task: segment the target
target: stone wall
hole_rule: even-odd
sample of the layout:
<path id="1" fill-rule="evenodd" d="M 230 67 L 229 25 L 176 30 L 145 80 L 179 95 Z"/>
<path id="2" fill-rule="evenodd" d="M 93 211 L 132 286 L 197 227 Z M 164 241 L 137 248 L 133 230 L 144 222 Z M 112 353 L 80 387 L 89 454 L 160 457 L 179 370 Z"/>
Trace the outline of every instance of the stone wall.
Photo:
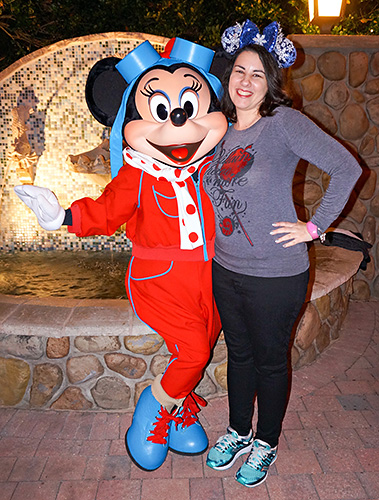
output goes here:
<path id="1" fill-rule="evenodd" d="M 70 300 L 57 298 L 35 299 L 24 297 L 0 295 L 0 406 L 64 410 L 132 410 L 141 392 L 156 376 L 164 371 L 170 357 L 163 339 L 135 317 L 128 300 Z M 216 396 L 226 392 L 226 345 L 221 334 L 206 372 L 197 389 L 197 393 L 207 398 Z"/>
<path id="2" fill-rule="evenodd" d="M 294 332 L 294 339 L 291 351 L 291 359 L 292 367 L 296 370 L 313 362 L 333 342 L 339 338 L 342 325 L 348 309 L 349 301 L 353 291 L 353 279 L 359 267 L 362 257 L 360 253 L 336 247 L 328 247 L 316 242 L 310 247 L 310 279 L 307 299 Z"/>
<path id="3" fill-rule="evenodd" d="M 366 241 L 373 245 L 371 252 L 372 260 L 366 271 L 360 271 L 354 281 L 352 297 L 359 300 L 368 300 L 371 296 L 379 297 L 379 243 L 377 243 L 379 210 L 379 192 L 377 181 L 379 164 L 379 37 L 317 35 L 294 35 L 290 37 L 297 47 L 298 55 L 296 63 L 288 72 L 288 88 L 296 106 L 332 135 L 338 138 L 358 159 L 363 169 L 363 174 L 357 184 L 353 194 L 338 223 L 340 227 L 361 233 Z M 298 206 L 299 216 L 308 219 L 317 207 L 328 184 L 330 178 L 314 166 L 301 162 L 294 180 L 294 196 Z"/>
<path id="4" fill-rule="evenodd" d="M 170 357 L 162 338 L 136 318 L 127 300 L 71 300 L 55 298 L 41 299 L 0 295 L 0 406 L 64 410 L 133 410 L 142 390 L 159 374 L 163 372 Z M 307 302 L 295 332 L 291 358 L 293 367 L 297 369 L 314 361 L 340 335 L 340 329 L 346 314 L 352 287 L 352 280 L 362 259 L 359 253 L 336 247 L 326 247 L 316 243 L 311 250 L 311 276 Z M 226 348 L 224 338 L 221 333 L 203 378 L 196 389 L 197 393 L 208 399 L 226 393 Z"/>
<path id="5" fill-rule="evenodd" d="M 18 336 L 14 335 L 0 339 L 4 354 L 12 357 L 0 357 L 0 406 L 20 406 L 24 407 L 81 410 L 95 409 L 108 410 L 125 410 L 134 408 L 142 390 L 151 383 L 154 377 L 162 372 L 168 361 L 169 357 L 162 338 L 155 334 L 147 334 L 134 337 L 122 336 L 87 336 L 52 338 Z M 226 389 L 225 382 L 220 374 L 221 387 L 206 374 L 196 392 L 207 397 L 216 395 Z M 226 359 L 225 343 L 221 340 L 216 348 L 212 363 L 217 363 Z"/>

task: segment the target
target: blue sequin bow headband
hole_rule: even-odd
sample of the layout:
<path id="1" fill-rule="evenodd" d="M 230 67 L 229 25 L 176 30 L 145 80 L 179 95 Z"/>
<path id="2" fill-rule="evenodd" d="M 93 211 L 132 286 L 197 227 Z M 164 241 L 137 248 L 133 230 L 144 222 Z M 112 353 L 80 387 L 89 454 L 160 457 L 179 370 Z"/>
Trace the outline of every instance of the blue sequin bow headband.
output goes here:
<path id="1" fill-rule="evenodd" d="M 283 35 L 280 24 L 275 21 L 271 23 L 260 33 L 258 28 L 251 20 L 246 20 L 242 25 L 238 23 L 235 25 L 226 29 L 222 35 L 221 42 L 224 49 L 228 53 L 233 54 L 239 49 L 249 45 L 260 45 L 264 47 L 274 56 L 279 68 L 286 68 L 292 65 L 296 59 L 296 50 L 292 42 Z"/>

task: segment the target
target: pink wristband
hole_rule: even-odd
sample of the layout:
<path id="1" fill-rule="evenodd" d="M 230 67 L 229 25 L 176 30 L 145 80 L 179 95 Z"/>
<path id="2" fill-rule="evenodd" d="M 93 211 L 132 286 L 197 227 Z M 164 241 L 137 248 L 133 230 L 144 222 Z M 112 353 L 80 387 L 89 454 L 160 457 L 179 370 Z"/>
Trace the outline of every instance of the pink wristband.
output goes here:
<path id="1" fill-rule="evenodd" d="M 312 239 L 316 239 L 319 237 L 317 229 L 317 226 L 310 221 L 309 220 L 306 224 L 306 227 L 308 232 L 312 238 Z"/>

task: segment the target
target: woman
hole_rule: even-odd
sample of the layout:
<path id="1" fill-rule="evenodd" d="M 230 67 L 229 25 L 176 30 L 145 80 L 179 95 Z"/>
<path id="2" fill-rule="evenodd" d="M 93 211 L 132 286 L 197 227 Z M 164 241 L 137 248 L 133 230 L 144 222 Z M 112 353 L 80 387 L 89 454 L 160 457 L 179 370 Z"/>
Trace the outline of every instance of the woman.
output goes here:
<path id="1" fill-rule="evenodd" d="M 261 35 L 253 23 L 246 21 L 243 26 L 229 28 L 223 35 L 223 46 L 235 53 L 225 74 L 222 107 L 231 124 L 204 179 L 206 190 L 214 204 L 217 231 L 213 275 L 214 294 L 221 318 L 228 351 L 228 392 L 230 419 L 227 435 L 221 436 L 208 454 L 207 465 L 216 470 L 223 470 L 232 466 L 239 455 L 250 452 L 246 461 L 237 472 L 236 479 L 245 486 L 253 487 L 265 481 L 269 467 L 277 458 L 277 447 L 287 400 L 288 386 L 288 348 L 292 329 L 305 299 L 309 264 L 306 242 L 319 237 L 339 215 L 361 173 L 359 165 L 346 149 L 299 112 L 290 108 L 291 102 L 283 91 L 281 69 L 295 62 L 296 53 L 292 43 L 284 38 L 277 23 L 270 24 Z M 309 222 L 301 222 L 297 218 L 292 197 L 292 180 L 300 157 L 316 165 L 331 176 L 330 184 L 320 205 Z M 257 394 L 258 419 L 256 432 L 252 431 L 253 400 Z"/>

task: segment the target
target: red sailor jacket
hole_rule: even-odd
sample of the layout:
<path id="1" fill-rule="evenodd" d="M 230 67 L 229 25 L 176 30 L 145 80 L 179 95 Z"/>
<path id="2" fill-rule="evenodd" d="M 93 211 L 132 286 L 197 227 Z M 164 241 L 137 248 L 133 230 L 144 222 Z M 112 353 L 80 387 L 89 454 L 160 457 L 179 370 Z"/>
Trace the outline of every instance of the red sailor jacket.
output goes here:
<path id="1" fill-rule="evenodd" d="M 133 245 L 132 252 L 135 257 L 152 260 L 209 261 L 214 255 L 215 225 L 213 207 L 202 186 L 202 179 L 212 157 L 206 157 L 198 169 L 199 176 L 197 182 L 190 176 L 185 182 L 198 210 L 201 223 L 204 244 L 192 250 L 186 250 L 180 249 L 180 235 L 177 204 L 175 194 L 170 182 L 165 179 L 158 179 L 139 169 L 126 164 L 121 168 L 118 174 L 106 187 L 99 199 L 84 198 L 76 201 L 71 206 L 73 221 L 72 226 L 68 226 L 68 230 L 80 237 L 94 235 L 112 235 L 122 224 L 126 223 L 126 235 L 131 241 Z"/>

